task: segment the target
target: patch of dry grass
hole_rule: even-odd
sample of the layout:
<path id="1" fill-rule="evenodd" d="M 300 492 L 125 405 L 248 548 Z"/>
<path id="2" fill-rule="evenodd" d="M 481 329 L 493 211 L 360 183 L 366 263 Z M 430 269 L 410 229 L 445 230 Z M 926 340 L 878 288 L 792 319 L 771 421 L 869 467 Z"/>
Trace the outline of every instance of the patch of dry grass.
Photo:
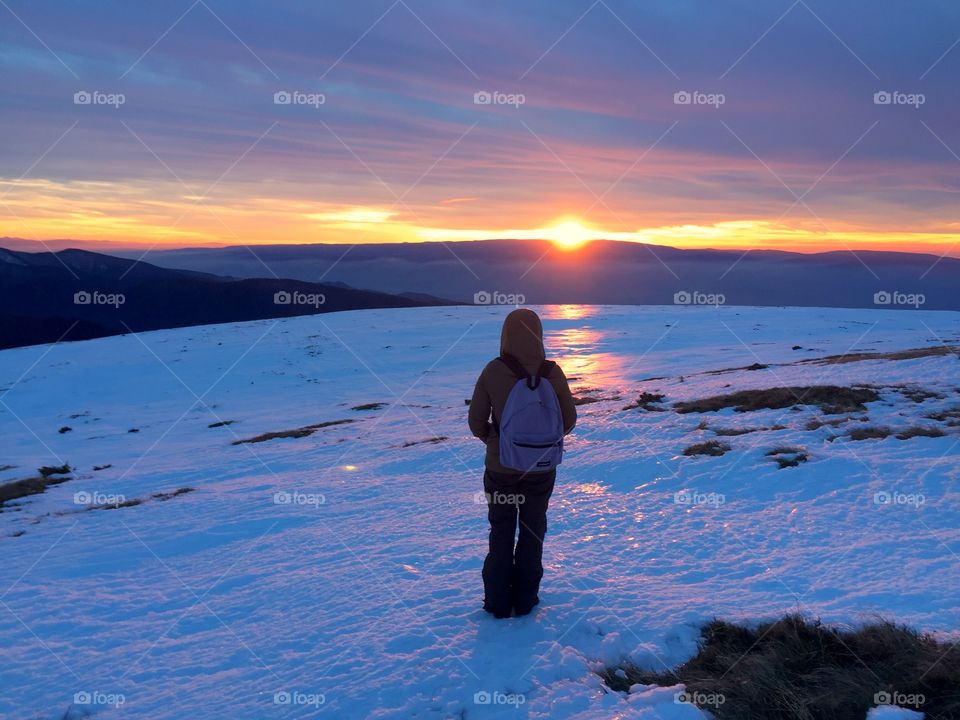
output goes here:
<path id="1" fill-rule="evenodd" d="M 802 449 L 785 446 L 781 446 L 767 452 L 766 455 L 776 462 L 781 470 L 790 467 L 796 467 L 808 460 L 808 454 Z"/>
<path id="2" fill-rule="evenodd" d="M 639 408 L 648 411 L 661 411 L 665 409 L 657 406 L 665 400 L 665 397 L 662 393 L 654 393 L 643 391 L 638 397 L 636 401 L 632 404 L 624 407 L 623 410 L 629 410 Z"/>
<path id="3" fill-rule="evenodd" d="M 600 674 L 610 688 L 625 692 L 633 684 L 670 686 L 684 683 L 688 694 L 724 698 L 722 703 L 704 707 L 721 720 L 862 720 L 881 694 L 923 701 L 917 708 L 928 718 L 960 719 L 960 648 L 938 641 L 933 637 L 887 621 L 879 621 L 857 629 L 841 630 L 794 615 L 750 628 L 717 619 L 703 627 L 699 652 L 693 659 L 668 672 L 650 672 L 630 666 L 607 669 Z"/>
<path id="4" fill-rule="evenodd" d="M 909 349 L 900 351 L 851 353 L 840 355 L 835 355 L 800 361 L 804 363 L 825 364 L 843 364 L 868 360 L 907 360 L 948 355 L 952 354 L 960 357 L 960 346 L 941 345 L 922 348 Z"/>
<path id="5" fill-rule="evenodd" d="M 817 406 L 826 414 L 861 411 L 866 410 L 864 403 L 878 401 L 881 396 L 871 387 L 848 387 L 824 385 L 822 386 L 801 386 L 746 390 L 694 400 L 677 402 L 673 407 L 678 413 L 709 412 L 732 408 L 739 412 L 746 412 L 764 409 L 779 409 L 801 405 Z"/>
<path id="6" fill-rule="evenodd" d="M 860 441 L 874 439 L 883 439 L 891 435 L 892 431 L 888 427 L 882 426 L 867 426 L 869 427 L 855 428 L 850 431 L 847 436 L 856 441 Z"/>
<path id="7" fill-rule="evenodd" d="M 351 410 L 356 411 L 370 411 L 380 409 L 387 406 L 387 403 L 381 402 L 372 402 L 351 407 Z"/>
<path id="8" fill-rule="evenodd" d="M 934 420 L 947 423 L 948 425 L 953 426 L 960 424 L 960 407 L 955 407 L 928 414 L 924 417 Z"/>
<path id="9" fill-rule="evenodd" d="M 717 435 L 727 437 L 738 436 L 760 431 L 763 428 L 708 428 Z"/>
<path id="10" fill-rule="evenodd" d="M 689 446 L 683 450 L 683 455 L 688 456 L 697 456 L 701 455 L 714 456 L 722 456 L 731 449 L 729 445 L 720 442 L 716 440 L 710 440 Z"/>
<path id="11" fill-rule="evenodd" d="M 914 426 L 897 433 L 896 437 L 901 440 L 905 440 L 917 437 L 941 437 L 946 434 L 940 428 L 932 427 Z"/>
<path id="12" fill-rule="evenodd" d="M 446 436 L 436 436 L 434 437 L 420 440 L 404 442 L 401 447 L 405 448 L 423 444 L 436 444 L 450 439 Z"/>
<path id="13" fill-rule="evenodd" d="M 73 478 L 66 476 L 58 477 L 50 476 L 41 476 L 22 479 L 0 485 L 0 509 L 9 501 L 42 493 L 49 487 L 60 484 Z"/>
<path id="14" fill-rule="evenodd" d="M 290 430 L 269 432 L 258 435 L 251 438 L 236 440 L 230 444 L 237 445 L 248 443 L 257 443 L 264 442 L 276 439 L 291 438 L 301 438 L 309 436 L 320 429 L 333 426 L 356 422 L 351 419 L 344 419 L 340 420 L 328 421 Z"/>

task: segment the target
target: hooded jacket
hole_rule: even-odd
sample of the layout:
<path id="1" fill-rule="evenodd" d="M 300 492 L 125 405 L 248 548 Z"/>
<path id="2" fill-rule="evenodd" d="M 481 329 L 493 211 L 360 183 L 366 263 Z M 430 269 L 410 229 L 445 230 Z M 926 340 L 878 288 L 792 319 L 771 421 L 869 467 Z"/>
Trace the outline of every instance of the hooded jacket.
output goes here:
<path id="1" fill-rule="evenodd" d="M 477 381 L 469 408 L 468 419 L 471 432 L 486 444 L 486 467 L 495 472 L 516 474 L 516 470 L 505 467 L 500 463 L 499 439 L 491 419 L 491 414 L 499 420 L 501 416 L 509 394 L 518 379 L 505 364 L 495 359 L 486 365 Z M 528 309 L 518 309 L 511 312 L 504 321 L 501 334 L 500 355 L 509 355 L 518 360 L 531 375 L 537 372 L 545 358 L 542 325 L 536 313 Z M 566 377 L 559 365 L 555 365 L 548 377 L 557 395 L 563 420 L 565 436 L 572 431 L 576 422 L 576 410 Z"/>

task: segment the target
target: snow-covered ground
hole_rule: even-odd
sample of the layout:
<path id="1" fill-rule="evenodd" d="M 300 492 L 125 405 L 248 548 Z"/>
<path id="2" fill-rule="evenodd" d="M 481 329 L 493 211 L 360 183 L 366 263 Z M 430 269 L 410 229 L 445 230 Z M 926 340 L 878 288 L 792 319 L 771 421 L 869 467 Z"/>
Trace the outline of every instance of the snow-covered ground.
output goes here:
<path id="1" fill-rule="evenodd" d="M 606 692 L 595 670 L 625 658 L 659 670 L 694 654 L 698 624 L 712 616 L 757 621 L 798 609 L 831 622 L 857 623 L 879 614 L 941 633 L 958 627 L 960 429 L 923 416 L 960 405 L 960 363 L 955 355 L 823 365 L 796 361 L 836 354 L 924 347 L 960 341 L 960 313 L 818 309 L 543 307 L 549 355 L 561 362 L 577 395 L 601 399 L 582 406 L 551 504 L 541 607 L 530 617 L 496 622 L 481 610 L 480 570 L 486 543 L 485 507 L 478 503 L 483 447 L 467 433 L 465 404 L 480 368 L 497 353 L 500 324 L 509 308 L 484 307 L 367 311 L 167 331 L 0 352 L 0 468 L 0 482 L 30 477 L 40 465 L 71 464 L 75 478 L 0 511 L 0 716 L 60 718 L 77 699 L 74 711 L 136 718 L 702 718 L 700 710 L 673 700 L 682 687 L 639 689 L 629 696 Z M 622 409 L 643 391 L 664 393 L 669 403 L 748 388 L 819 383 L 882 385 L 880 400 L 841 426 L 806 430 L 819 408 L 690 414 Z M 941 427 L 945 436 L 855 441 L 829 436 L 872 425 Z M 355 422 L 323 427 L 303 437 L 233 445 L 234 440 L 336 420 Z M 809 462 L 782 470 L 766 453 L 783 444 L 806 451 Z M 83 494 L 145 499 L 137 506 L 88 511 Z M 682 455 L 684 447 L 714 437 L 732 446 L 722 457 Z M 931 390 L 935 397 L 909 399 L 898 383 Z M 716 437 L 715 428 L 757 428 L 749 434 Z M 196 490 L 164 501 L 150 495 L 183 487 Z M 758 363 L 767 369 L 701 374 Z"/>

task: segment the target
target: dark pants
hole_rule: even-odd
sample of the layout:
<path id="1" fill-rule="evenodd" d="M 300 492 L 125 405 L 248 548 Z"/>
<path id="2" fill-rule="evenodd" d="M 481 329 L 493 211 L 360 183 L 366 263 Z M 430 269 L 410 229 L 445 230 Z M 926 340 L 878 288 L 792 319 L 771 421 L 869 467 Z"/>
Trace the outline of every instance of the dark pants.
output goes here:
<path id="1" fill-rule="evenodd" d="M 539 585 L 543 574 L 542 559 L 543 541 L 547 528 L 546 516 L 549 499 L 554 487 L 556 472 L 529 474 L 507 474 L 486 470 L 484 476 L 484 489 L 487 497 L 488 517 L 490 523 L 489 548 L 483 567 L 485 598 L 484 607 L 497 617 L 510 617 L 511 609 L 518 615 L 528 614 L 538 602 Z"/>

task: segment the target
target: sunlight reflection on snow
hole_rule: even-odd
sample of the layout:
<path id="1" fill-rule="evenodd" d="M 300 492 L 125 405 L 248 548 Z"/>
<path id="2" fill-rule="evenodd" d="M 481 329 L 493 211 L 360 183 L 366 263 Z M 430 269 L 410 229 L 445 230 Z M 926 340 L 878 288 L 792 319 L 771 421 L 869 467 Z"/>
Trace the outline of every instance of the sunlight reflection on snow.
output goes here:
<path id="1" fill-rule="evenodd" d="M 598 306 L 578 305 L 570 304 L 566 305 L 547 306 L 541 310 L 541 315 L 542 319 L 547 320 L 561 319 L 568 320 L 578 320 L 597 316 L 602 308 Z"/>

